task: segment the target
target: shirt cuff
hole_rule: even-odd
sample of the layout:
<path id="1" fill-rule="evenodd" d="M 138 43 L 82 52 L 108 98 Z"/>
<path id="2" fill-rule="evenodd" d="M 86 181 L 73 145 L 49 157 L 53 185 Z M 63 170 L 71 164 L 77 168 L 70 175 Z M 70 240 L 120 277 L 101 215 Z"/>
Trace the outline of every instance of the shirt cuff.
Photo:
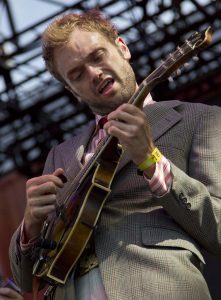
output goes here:
<path id="1" fill-rule="evenodd" d="M 145 180 L 147 181 L 151 191 L 152 192 L 154 196 L 159 198 L 162 197 L 169 192 L 172 184 L 172 180 L 171 167 L 168 159 L 166 159 L 163 155 L 161 159 L 159 162 L 156 162 L 156 166 L 155 171 L 151 179 L 148 179 L 143 172 Z"/>
<path id="2" fill-rule="evenodd" d="M 39 238 L 39 236 L 37 236 L 29 240 L 27 240 L 27 238 L 25 234 L 24 225 L 24 220 L 23 220 L 21 225 L 20 234 L 20 248 L 22 253 L 24 254 L 26 253 L 35 245 Z"/>

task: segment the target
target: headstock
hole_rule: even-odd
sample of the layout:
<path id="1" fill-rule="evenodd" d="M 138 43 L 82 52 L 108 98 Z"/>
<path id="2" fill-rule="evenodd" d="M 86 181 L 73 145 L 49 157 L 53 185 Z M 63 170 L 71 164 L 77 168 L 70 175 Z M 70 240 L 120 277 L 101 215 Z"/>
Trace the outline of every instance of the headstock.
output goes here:
<path id="1" fill-rule="evenodd" d="M 191 58 L 195 57 L 201 50 L 205 48 L 211 43 L 212 37 L 213 32 L 211 27 L 208 27 L 205 31 L 201 33 L 195 32 L 180 46 L 178 46 L 176 50 L 168 55 L 168 56 L 157 69 L 150 74 L 144 81 L 144 84 L 151 84 L 152 88 L 157 83 L 167 79 L 170 76 L 182 66 Z"/>

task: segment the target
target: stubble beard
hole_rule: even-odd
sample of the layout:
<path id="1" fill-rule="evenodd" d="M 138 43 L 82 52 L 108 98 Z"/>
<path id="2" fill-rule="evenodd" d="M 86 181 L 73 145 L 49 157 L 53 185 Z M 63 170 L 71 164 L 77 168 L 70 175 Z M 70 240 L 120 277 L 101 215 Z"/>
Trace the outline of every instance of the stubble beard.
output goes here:
<path id="1" fill-rule="evenodd" d="M 135 92 L 136 88 L 136 80 L 134 72 L 132 68 L 128 62 L 127 64 L 126 73 L 124 82 L 123 87 L 121 90 L 121 93 L 122 103 L 126 103 L 129 102 L 129 101 Z"/>
<path id="2" fill-rule="evenodd" d="M 109 100 L 109 101 L 106 106 L 96 105 L 89 105 L 90 109 L 92 110 L 94 114 L 105 115 L 113 111 L 122 104 L 124 103 L 128 103 L 131 98 L 135 92 L 136 88 L 136 80 L 134 72 L 131 66 L 128 61 L 124 61 L 122 65 L 122 72 L 123 74 L 121 82 L 121 88 L 118 94 L 115 98 L 113 95 L 113 100 Z M 106 100 L 108 99 L 104 99 L 104 104 Z"/>
<path id="3" fill-rule="evenodd" d="M 109 107 L 103 110 L 106 110 L 99 114 L 105 115 L 116 109 L 122 104 L 124 103 L 128 103 L 131 98 L 135 92 L 136 88 L 136 80 L 134 72 L 132 68 L 128 62 L 126 60 L 122 67 L 124 74 L 123 76 L 121 89 L 117 97 L 119 98 L 114 100 L 113 101 L 109 106 Z"/>

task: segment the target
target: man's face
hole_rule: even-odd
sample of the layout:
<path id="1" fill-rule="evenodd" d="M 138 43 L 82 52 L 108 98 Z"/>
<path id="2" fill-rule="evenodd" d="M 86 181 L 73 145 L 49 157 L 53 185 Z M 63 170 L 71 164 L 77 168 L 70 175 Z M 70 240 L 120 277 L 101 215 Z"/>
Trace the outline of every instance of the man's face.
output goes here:
<path id="1" fill-rule="evenodd" d="M 129 63 L 130 53 L 127 47 L 121 39 L 117 39 L 116 45 L 110 42 L 98 32 L 88 32 L 75 29 L 70 36 L 70 42 L 62 48 L 55 50 L 54 57 L 58 73 L 63 77 L 68 87 L 78 99 L 82 100 L 90 107 L 93 112 L 101 115 L 105 115 L 114 110 L 121 104 L 128 101 L 135 92 L 136 84 L 134 73 Z"/>

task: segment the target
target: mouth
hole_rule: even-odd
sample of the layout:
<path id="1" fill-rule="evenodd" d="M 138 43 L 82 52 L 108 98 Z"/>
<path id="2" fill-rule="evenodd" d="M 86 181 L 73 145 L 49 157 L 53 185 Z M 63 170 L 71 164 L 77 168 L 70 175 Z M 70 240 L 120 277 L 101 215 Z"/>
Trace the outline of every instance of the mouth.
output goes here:
<path id="1" fill-rule="evenodd" d="M 104 95 L 106 95 L 110 93 L 112 89 L 114 82 L 115 81 L 111 78 L 107 78 L 109 79 L 104 80 L 100 85 L 98 89 L 99 94 Z"/>

